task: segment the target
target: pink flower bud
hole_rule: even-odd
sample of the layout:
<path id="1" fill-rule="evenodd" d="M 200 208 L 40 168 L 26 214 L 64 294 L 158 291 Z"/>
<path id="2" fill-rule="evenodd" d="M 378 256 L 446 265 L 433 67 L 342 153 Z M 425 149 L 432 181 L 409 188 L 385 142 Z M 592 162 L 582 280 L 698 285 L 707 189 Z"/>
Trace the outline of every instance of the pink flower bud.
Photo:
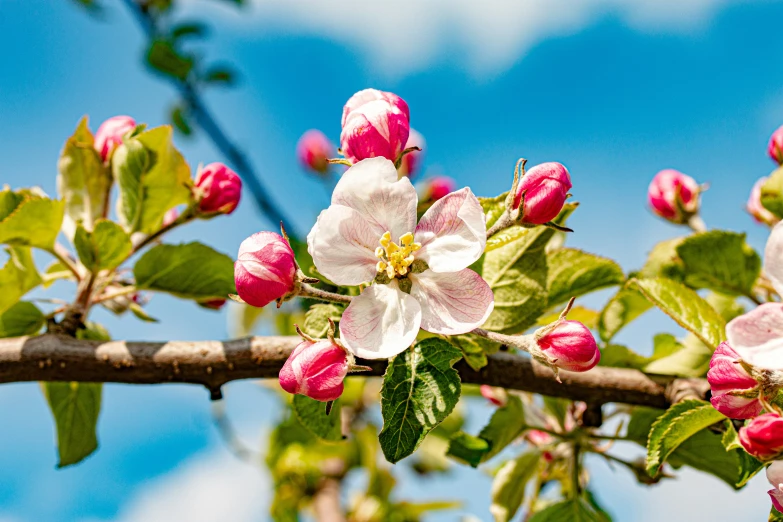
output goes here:
<path id="1" fill-rule="evenodd" d="M 779 164 L 783 164 L 783 125 L 773 132 L 770 138 L 768 146 L 768 153 L 772 160 Z"/>
<path id="2" fill-rule="evenodd" d="M 538 225 L 546 223 L 554 219 L 560 212 L 566 200 L 568 192 L 572 187 L 570 176 L 567 170 L 562 164 L 554 162 L 548 162 L 533 167 L 526 172 L 519 182 L 512 208 L 517 209 L 522 205 L 520 216 L 523 223 Z"/>
<path id="3" fill-rule="evenodd" d="M 413 179 L 417 173 L 421 163 L 425 147 L 425 141 L 422 135 L 411 127 L 408 140 L 405 146 L 406 149 L 412 147 L 419 147 L 422 151 L 412 151 L 403 156 L 399 170 L 400 174 Z"/>
<path id="4" fill-rule="evenodd" d="M 659 172 L 653 179 L 648 189 L 648 201 L 654 213 L 671 222 L 678 224 L 685 224 L 690 217 L 698 212 L 700 187 L 694 179 L 673 169 L 667 169 Z"/>
<path id="5" fill-rule="evenodd" d="M 599 363 L 600 353 L 595 340 L 589 329 L 579 321 L 565 320 L 556 324 L 556 326 L 537 338 L 537 344 L 552 364 L 560 369 L 577 372 L 583 372 L 591 369 Z"/>
<path id="6" fill-rule="evenodd" d="M 343 153 L 347 159 L 354 163 L 363 159 L 380 156 L 395 161 L 408 141 L 410 129 L 408 105 L 403 100 L 394 94 L 366 88 L 352 96 L 344 106 L 340 142 Z"/>
<path id="7" fill-rule="evenodd" d="M 525 433 L 525 439 L 531 444 L 535 446 L 539 446 L 549 444 L 554 440 L 552 436 L 548 433 L 538 430 L 530 430 Z"/>
<path id="8" fill-rule="evenodd" d="M 328 160 L 335 155 L 335 148 L 325 135 L 320 130 L 312 129 L 304 133 L 297 143 L 297 156 L 301 164 L 306 168 L 308 168 L 317 173 L 323 174 L 327 172 L 329 168 Z"/>
<path id="9" fill-rule="evenodd" d="M 235 264 L 235 281 L 238 295 L 247 303 L 253 306 L 262 307 L 273 301 L 283 298 L 295 290 L 297 267 L 293 250 L 285 239 L 276 233 L 264 231 L 254 234 L 242 242 L 239 249 L 238 258 Z"/>
<path id="10" fill-rule="evenodd" d="M 180 212 L 178 208 L 175 207 L 168 210 L 164 215 L 162 225 L 163 227 L 167 227 L 173 223 L 179 218 Z"/>
<path id="11" fill-rule="evenodd" d="M 428 180 L 426 183 L 421 200 L 433 202 L 438 200 L 444 197 L 456 189 L 456 183 L 452 178 L 445 176 L 438 176 Z"/>
<path id="12" fill-rule="evenodd" d="M 225 299 L 209 299 L 211 300 L 202 301 L 198 303 L 202 307 L 213 310 L 219 310 L 226 304 L 227 300 Z"/>
<path id="13" fill-rule="evenodd" d="M 135 128 L 136 124 L 135 120 L 128 116 L 115 116 L 104 121 L 99 127 L 95 136 L 94 146 L 101 156 L 102 160 L 105 162 L 109 160 L 113 152 L 122 142 L 123 136 Z"/>
<path id="14" fill-rule="evenodd" d="M 773 505 L 779 512 L 783 513 L 783 461 L 774 461 L 766 470 L 767 479 L 773 487 L 773 489 L 768 491 L 772 501 Z"/>
<path id="15" fill-rule="evenodd" d="M 201 171 L 195 184 L 201 193 L 202 197 L 199 202 L 199 210 L 204 213 L 218 213 L 229 214 L 233 212 L 239 204 L 242 185 L 241 180 L 237 174 L 225 165 L 221 163 L 210 163 Z"/>
<path id="16" fill-rule="evenodd" d="M 498 388 L 487 385 L 480 385 L 480 391 L 481 395 L 491 403 L 496 406 L 501 407 L 506 405 L 507 399 L 507 394 L 504 388 Z"/>
<path id="17" fill-rule="evenodd" d="M 754 185 L 746 205 L 746 209 L 751 216 L 758 222 L 763 224 L 772 225 L 776 224 L 779 220 L 774 214 L 764 207 L 761 201 L 761 196 L 762 188 L 768 178 L 766 177 L 761 177 Z"/>
<path id="18" fill-rule="evenodd" d="M 733 419 L 746 419 L 755 417 L 761 413 L 762 406 L 758 398 L 759 386 L 740 362 L 740 357 L 727 342 L 722 342 L 715 351 L 710 362 L 710 367 L 707 377 L 712 391 L 711 404 L 720 412 Z"/>
<path id="19" fill-rule="evenodd" d="M 743 447 L 748 453 L 761 460 L 770 460 L 780 455 L 783 451 L 783 419 L 775 413 L 767 413 L 751 420 L 749 424 L 741 428 L 739 432 L 739 440 Z"/>
<path id="20" fill-rule="evenodd" d="M 325 402 L 336 400 L 342 394 L 344 387 L 343 381 L 350 368 L 349 356 L 343 348 L 329 340 L 322 340 L 315 342 L 304 340 L 295 349 L 285 363 L 279 374 L 279 381 L 282 388 L 289 393 L 304 395 L 316 400 Z"/>

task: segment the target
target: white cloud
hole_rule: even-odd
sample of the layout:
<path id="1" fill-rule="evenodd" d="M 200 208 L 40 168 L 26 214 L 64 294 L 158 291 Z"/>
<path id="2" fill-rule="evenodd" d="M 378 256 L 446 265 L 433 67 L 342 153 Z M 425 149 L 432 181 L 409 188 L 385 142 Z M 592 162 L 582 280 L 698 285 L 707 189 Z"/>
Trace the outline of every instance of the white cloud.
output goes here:
<path id="1" fill-rule="evenodd" d="M 241 462 L 222 449 L 205 455 L 200 455 L 186 462 L 170 473 L 145 485 L 137 495 L 131 499 L 118 518 L 118 522 L 168 522 L 180 520 L 191 522 L 213 522 L 217 520 L 226 520 L 234 522 L 253 522 L 266 519 L 271 499 L 272 487 L 265 471 L 260 467 Z"/>
<path id="2" fill-rule="evenodd" d="M 485 76 L 501 72 L 510 66 L 536 44 L 548 38 L 575 33 L 606 15 L 617 17 L 629 25 L 644 30 L 686 30 L 708 21 L 712 15 L 727 4 L 760 0 L 424 0 L 254 0 L 249 10 L 231 17 L 257 34 L 281 31 L 291 34 L 321 36 L 360 50 L 372 65 L 391 75 L 401 75 L 423 69 L 435 62 L 444 59 L 454 61 L 476 76 Z"/>

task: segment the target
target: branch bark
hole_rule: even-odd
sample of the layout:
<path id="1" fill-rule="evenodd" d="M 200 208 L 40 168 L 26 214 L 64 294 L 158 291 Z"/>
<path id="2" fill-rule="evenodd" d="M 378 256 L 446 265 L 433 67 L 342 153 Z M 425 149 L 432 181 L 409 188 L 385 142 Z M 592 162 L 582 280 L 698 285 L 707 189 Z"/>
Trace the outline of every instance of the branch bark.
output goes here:
<path id="1" fill-rule="evenodd" d="M 58 381 L 111 382 L 137 384 L 190 383 L 203 385 L 210 390 L 213 398 L 219 398 L 221 386 L 233 380 L 259 378 L 276 378 L 280 369 L 293 349 L 301 340 L 297 337 L 254 337 L 227 341 L 109 342 L 78 340 L 64 335 L 46 334 L 41 336 L 0 339 L 0 383 L 31 381 Z M 586 373 L 560 372 L 561 383 L 557 382 L 551 369 L 527 357 L 502 352 L 489 357 L 489 365 L 476 372 L 461 360 L 456 366 L 464 383 L 484 384 L 552 396 L 585 401 L 592 405 L 619 403 L 663 408 L 684 398 L 704 398 L 709 390 L 709 384 L 703 379 L 648 375 L 636 370 L 598 367 Z M 358 360 L 357 364 L 367 365 L 372 370 L 358 375 L 382 376 L 387 362 Z"/>

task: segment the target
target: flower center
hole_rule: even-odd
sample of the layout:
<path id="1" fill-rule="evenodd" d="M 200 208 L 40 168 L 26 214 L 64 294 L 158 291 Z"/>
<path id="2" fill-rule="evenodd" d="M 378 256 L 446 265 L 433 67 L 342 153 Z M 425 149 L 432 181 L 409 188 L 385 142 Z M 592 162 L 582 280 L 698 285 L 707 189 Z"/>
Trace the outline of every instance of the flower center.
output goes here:
<path id="1" fill-rule="evenodd" d="M 375 255 L 380 259 L 376 266 L 378 273 L 385 273 L 390 279 L 399 276 L 405 276 L 409 271 L 409 267 L 414 261 L 413 253 L 421 248 L 421 243 L 415 243 L 413 234 L 409 232 L 399 238 L 399 244 L 395 243 L 391 241 L 391 233 L 388 231 L 383 234 L 379 240 L 380 246 L 376 248 Z"/>

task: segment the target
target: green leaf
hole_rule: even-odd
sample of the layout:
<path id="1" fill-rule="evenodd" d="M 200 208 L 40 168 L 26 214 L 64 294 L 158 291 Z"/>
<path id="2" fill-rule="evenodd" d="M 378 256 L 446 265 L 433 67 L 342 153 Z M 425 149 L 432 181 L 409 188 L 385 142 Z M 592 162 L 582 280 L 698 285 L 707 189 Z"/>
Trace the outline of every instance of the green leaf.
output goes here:
<path id="1" fill-rule="evenodd" d="M 651 308 L 653 307 L 646 298 L 637 292 L 627 288 L 623 288 L 608 302 L 601 313 L 598 323 L 598 331 L 601 339 L 607 342 L 611 340 L 622 328 Z"/>
<path id="2" fill-rule="evenodd" d="M 318 401 L 302 395 L 294 395 L 292 405 L 295 414 L 300 423 L 310 432 L 318 438 L 329 441 L 340 441 L 344 438 L 342 433 L 341 420 L 341 400 L 335 401 L 329 415 L 326 415 L 326 403 Z"/>
<path id="3" fill-rule="evenodd" d="M 723 423 L 726 430 L 721 440 L 722 443 L 727 452 L 736 454 L 738 464 L 738 474 L 737 479 L 733 486 L 738 489 L 744 487 L 752 477 L 764 468 L 764 464 L 760 461 L 746 452 L 742 446 L 739 440 L 738 434 L 731 420 L 728 419 Z"/>
<path id="4" fill-rule="evenodd" d="M 417 343 L 414 347 L 394 357 L 390 362 L 385 373 L 381 393 L 381 413 L 385 422 L 378 438 L 383 452 L 389 462 L 395 463 L 413 453 L 427 434 L 448 416 L 458 402 L 461 390 L 459 375 L 451 366 L 461 358 L 461 352 L 443 339 L 429 338 Z"/>
<path id="5" fill-rule="evenodd" d="M 147 53 L 146 57 L 148 65 L 155 70 L 167 76 L 170 76 L 179 80 L 186 80 L 194 65 L 194 59 L 190 56 L 183 55 L 175 49 L 174 45 L 169 40 L 157 39 L 152 41 Z"/>
<path id="6" fill-rule="evenodd" d="M 225 298 L 230 294 L 236 293 L 233 271 L 233 262 L 231 258 L 197 242 L 177 245 L 158 245 L 149 250 L 139 259 L 134 267 L 134 273 L 137 288 L 166 292 L 185 299 L 202 300 L 212 298 Z"/>
<path id="7" fill-rule="evenodd" d="M 233 85 L 236 80 L 236 75 L 234 71 L 226 67 L 216 66 L 206 71 L 201 80 L 207 83 L 218 83 L 226 85 Z"/>
<path id="8" fill-rule="evenodd" d="M 477 371 L 487 365 L 488 361 L 487 356 L 495 353 L 501 348 L 499 344 L 474 334 L 463 334 L 461 335 L 449 336 L 449 342 L 460 349 L 467 364 L 473 369 Z"/>
<path id="9" fill-rule="evenodd" d="M 177 149 L 173 146 L 172 139 L 173 129 L 169 126 L 163 126 L 147 130 L 128 140 L 115 151 L 112 161 L 113 175 L 119 186 L 119 197 L 117 203 L 117 212 L 124 227 L 130 232 L 140 231 L 148 235 L 159 229 L 166 211 L 178 205 L 189 203 L 191 196 L 190 188 L 192 184 L 190 169 Z"/>
<path id="10" fill-rule="evenodd" d="M 706 288 L 734 295 L 750 295 L 761 270 L 761 258 L 745 241 L 745 234 L 715 230 L 692 235 L 684 240 L 675 248 L 684 265 L 686 285 L 698 288 Z"/>
<path id="11" fill-rule="evenodd" d="M 549 297 L 548 302 L 549 307 L 566 302 L 572 297 L 578 297 L 599 289 L 624 283 L 625 277 L 621 267 L 612 260 L 584 252 L 580 250 L 568 248 L 561 248 L 547 254 L 547 262 L 548 270 L 547 285 Z"/>
<path id="12" fill-rule="evenodd" d="M 649 254 L 645 264 L 639 272 L 637 277 L 644 278 L 652 278 L 663 277 L 681 282 L 685 279 L 685 269 L 682 260 L 678 257 L 677 248 L 685 238 L 680 237 L 663 241 L 655 245 Z"/>
<path id="13" fill-rule="evenodd" d="M 655 476 L 671 453 L 686 440 L 703 429 L 724 419 L 725 416 L 712 407 L 710 403 L 698 400 L 687 400 L 674 405 L 655 421 L 650 431 L 647 446 L 647 471 L 651 476 Z"/>
<path id="14" fill-rule="evenodd" d="M 779 511 L 773 506 L 771 509 L 770 514 L 768 520 L 768 522 L 783 522 L 783 514 Z"/>
<path id="15" fill-rule="evenodd" d="M 4 338 L 13 337 L 17 337 L 37 334 L 45 324 L 46 320 L 43 313 L 34 304 L 22 300 L 0 314 L 0 337 Z"/>
<path id="16" fill-rule="evenodd" d="M 121 226 L 111 221 L 101 219 L 96 222 L 94 232 L 89 232 L 82 225 L 78 225 L 74 237 L 74 245 L 80 260 L 90 271 L 97 271 L 106 269 L 111 270 L 119 266 L 130 254 L 132 250 L 132 245 L 130 237 Z"/>
<path id="17" fill-rule="evenodd" d="M 42 386 L 44 394 L 51 409 L 56 423 L 59 457 L 58 467 L 63 467 L 78 463 L 97 449 L 98 445 L 96 430 L 101 404 L 102 385 L 98 383 L 54 382 L 43 382 Z"/>
<path id="18" fill-rule="evenodd" d="M 207 32 L 207 28 L 204 24 L 196 22 L 191 22 L 185 23 L 178 24 L 172 27 L 170 33 L 173 39 L 177 39 L 190 36 L 201 37 L 205 36 Z"/>
<path id="19" fill-rule="evenodd" d="M 30 248 L 26 247 L 11 247 L 7 249 L 9 259 L 0 271 L 0 305 L 0 314 L 10 309 L 25 294 L 30 290 L 41 284 L 42 280 L 35 266 Z"/>
<path id="20" fill-rule="evenodd" d="M 707 373 L 714 348 L 704 344 L 695 334 L 688 334 L 682 344 L 675 340 L 667 354 L 660 354 L 656 357 L 651 358 L 649 363 L 641 369 L 647 373 L 688 377 L 702 377 Z"/>
<path id="21" fill-rule="evenodd" d="M 22 246 L 31 246 L 47 250 L 51 250 L 62 225 L 65 204 L 61 201 L 55 201 L 35 194 L 31 191 L 22 191 L 14 192 L 7 189 L 0 192 L 0 243 Z"/>
<path id="22" fill-rule="evenodd" d="M 761 191 L 761 202 L 763 206 L 777 217 L 783 220 L 783 167 L 776 169 L 762 186 Z"/>
<path id="23" fill-rule="evenodd" d="M 104 165 L 100 155 L 94 147 L 94 138 L 88 126 L 88 119 L 85 115 L 80 121 L 75 132 L 66 142 L 58 162 L 57 190 L 65 205 L 65 213 L 76 223 L 81 223 L 86 229 L 91 231 L 96 220 L 106 215 L 109 195 L 112 179 L 109 169 Z"/>
<path id="24" fill-rule="evenodd" d="M 465 463 L 475 468 L 484 460 L 484 456 L 490 451 L 490 445 L 488 441 L 479 437 L 471 435 L 465 432 L 459 431 L 450 437 L 446 455 Z"/>
<path id="25" fill-rule="evenodd" d="M 523 454 L 505 463 L 496 474 L 492 483 L 490 512 L 494 518 L 495 522 L 508 522 L 513 519 L 524 499 L 526 484 L 537 471 L 541 456 L 537 451 L 531 451 Z"/>
<path id="26" fill-rule="evenodd" d="M 132 313 L 135 317 L 142 321 L 156 323 L 160 321 L 157 318 L 153 317 L 147 313 L 145 309 L 136 302 L 131 301 L 128 305 L 128 308 Z"/>
<path id="27" fill-rule="evenodd" d="M 606 516 L 598 511 L 583 498 L 578 498 L 566 500 L 550 506 L 532 516 L 528 522 L 607 522 Z"/>
<path id="28" fill-rule="evenodd" d="M 623 345 L 610 344 L 601 349 L 601 359 L 599 363 L 600 366 L 624 368 L 641 369 L 647 364 L 648 358 L 635 352 Z"/>
<path id="29" fill-rule="evenodd" d="M 170 112 L 170 119 L 175 128 L 185 136 L 190 136 L 193 131 L 192 127 L 188 119 L 188 113 L 181 105 L 175 105 Z"/>
<path id="30" fill-rule="evenodd" d="M 715 310 L 695 292 L 680 283 L 669 279 L 656 278 L 654 279 L 633 279 L 629 281 L 629 287 L 639 291 L 652 303 L 677 322 L 680 326 L 693 333 L 706 344 L 714 347 L 724 340 L 725 321 Z"/>
<path id="31" fill-rule="evenodd" d="M 110 341 L 111 337 L 108 331 L 103 325 L 90 321 L 86 321 L 85 328 L 77 330 L 76 337 L 83 340 L 106 341 Z"/>
<path id="32" fill-rule="evenodd" d="M 742 304 L 738 302 L 736 297 L 723 294 L 719 292 L 711 292 L 706 296 L 706 300 L 719 314 L 727 323 L 733 319 L 745 313 L 745 308 Z"/>
<path id="33" fill-rule="evenodd" d="M 336 323 L 340 320 L 343 310 L 343 308 L 334 304 L 315 304 L 310 307 L 307 312 L 302 330 L 305 334 L 309 335 L 314 338 L 326 338 L 329 326 L 329 319 Z"/>

